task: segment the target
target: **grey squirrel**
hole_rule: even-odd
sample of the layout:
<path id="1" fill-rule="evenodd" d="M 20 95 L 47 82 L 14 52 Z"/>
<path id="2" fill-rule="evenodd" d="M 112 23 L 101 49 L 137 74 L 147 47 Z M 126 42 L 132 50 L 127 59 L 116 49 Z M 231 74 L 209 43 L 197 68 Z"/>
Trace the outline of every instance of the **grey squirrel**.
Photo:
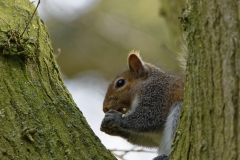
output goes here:
<path id="1" fill-rule="evenodd" d="M 141 58 L 139 52 L 133 51 L 128 54 L 128 68 L 119 73 L 109 86 L 103 103 L 103 111 L 106 113 L 101 125 L 101 131 L 114 136 L 119 136 L 125 139 L 129 142 L 136 145 L 147 147 L 153 147 L 158 148 L 159 156 L 155 157 L 154 160 L 167 160 L 171 152 L 171 147 L 172 141 L 176 128 L 181 110 L 181 105 L 183 101 L 183 97 L 185 80 L 185 76 L 177 76 L 166 74 L 157 67 L 149 63 L 144 62 Z"/>

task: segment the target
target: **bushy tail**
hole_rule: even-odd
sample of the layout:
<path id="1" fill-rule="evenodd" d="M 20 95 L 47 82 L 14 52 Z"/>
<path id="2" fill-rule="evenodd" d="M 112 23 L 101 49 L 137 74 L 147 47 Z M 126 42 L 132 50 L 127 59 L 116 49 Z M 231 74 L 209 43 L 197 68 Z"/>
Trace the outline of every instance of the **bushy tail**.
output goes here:
<path id="1" fill-rule="evenodd" d="M 178 58 L 180 62 L 180 66 L 184 69 L 185 72 L 186 68 L 186 64 L 188 55 L 188 49 L 186 44 L 187 40 L 186 42 L 186 36 L 184 33 L 181 39 L 180 39 L 182 43 L 180 47 L 181 47 L 181 51 L 178 55 Z"/>

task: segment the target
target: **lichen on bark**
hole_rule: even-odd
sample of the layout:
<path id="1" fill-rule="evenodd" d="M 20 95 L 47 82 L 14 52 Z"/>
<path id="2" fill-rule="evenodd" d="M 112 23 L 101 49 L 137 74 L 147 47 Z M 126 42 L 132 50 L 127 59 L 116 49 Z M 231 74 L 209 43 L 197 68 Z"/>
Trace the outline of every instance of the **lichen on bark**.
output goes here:
<path id="1" fill-rule="evenodd" d="M 22 37 L 20 36 L 35 8 L 33 4 L 27 0 L 17 1 L 13 0 L 0 1 L 0 8 L 1 12 L 0 17 L 0 82 L 0 122 L 1 126 L 0 131 L 0 159 L 95 159 L 115 159 L 106 149 L 90 128 L 81 112 L 77 107 L 68 91 L 63 83 L 59 68 L 54 57 L 50 39 L 46 27 L 37 14 L 33 18 L 31 23 Z"/>

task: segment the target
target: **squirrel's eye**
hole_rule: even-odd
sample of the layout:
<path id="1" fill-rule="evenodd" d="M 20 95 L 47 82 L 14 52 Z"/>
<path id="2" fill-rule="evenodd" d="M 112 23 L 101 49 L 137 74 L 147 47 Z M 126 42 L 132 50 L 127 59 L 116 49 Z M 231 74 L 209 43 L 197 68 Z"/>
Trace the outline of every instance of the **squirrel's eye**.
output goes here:
<path id="1" fill-rule="evenodd" d="M 116 88 L 120 88 L 121 87 L 125 84 L 125 80 L 123 79 L 119 79 L 116 84 Z"/>

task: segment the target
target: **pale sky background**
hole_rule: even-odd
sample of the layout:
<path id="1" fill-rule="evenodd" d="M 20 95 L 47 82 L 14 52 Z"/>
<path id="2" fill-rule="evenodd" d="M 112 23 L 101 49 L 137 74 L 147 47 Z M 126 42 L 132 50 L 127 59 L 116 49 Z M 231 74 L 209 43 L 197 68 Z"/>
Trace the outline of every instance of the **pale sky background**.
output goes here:
<path id="1" fill-rule="evenodd" d="M 81 73 L 73 79 L 64 78 L 65 84 L 71 93 L 73 98 L 77 105 L 83 113 L 92 129 L 106 147 L 108 149 L 115 149 L 124 150 L 131 149 L 135 147 L 122 138 L 110 136 L 100 131 L 100 125 L 102 120 L 104 116 L 102 109 L 102 104 L 107 87 L 109 82 L 102 78 L 102 76 L 97 73 L 93 71 L 91 72 L 89 71 L 85 73 Z M 77 17 L 74 15 L 78 15 L 82 13 L 88 12 L 88 10 L 92 8 L 100 2 L 100 0 L 41 0 L 41 3 L 38 9 L 40 16 L 43 20 L 43 21 L 47 19 L 49 15 L 53 16 L 61 20 L 70 21 Z M 150 160 L 158 155 L 155 153 L 149 153 L 129 152 L 124 158 L 124 160 Z M 134 149 L 141 149 L 141 147 L 138 147 Z M 36 0 L 33 4 L 37 4 Z M 155 149 L 151 151 L 156 151 Z"/>
<path id="2" fill-rule="evenodd" d="M 39 5 L 38 10 L 40 15 L 43 20 L 46 19 L 50 15 L 60 20 L 69 21 L 73 20 L 79 16 L 80 15 L 89 11 L 101 1 L 99 0 L 41 0 L 41 4 Z M 35 6 L 37 4 L 38 0 L 34 0 L 34 2 Z M 32 1 L 33 1 L 33 0 L 29 0 Z"/>

